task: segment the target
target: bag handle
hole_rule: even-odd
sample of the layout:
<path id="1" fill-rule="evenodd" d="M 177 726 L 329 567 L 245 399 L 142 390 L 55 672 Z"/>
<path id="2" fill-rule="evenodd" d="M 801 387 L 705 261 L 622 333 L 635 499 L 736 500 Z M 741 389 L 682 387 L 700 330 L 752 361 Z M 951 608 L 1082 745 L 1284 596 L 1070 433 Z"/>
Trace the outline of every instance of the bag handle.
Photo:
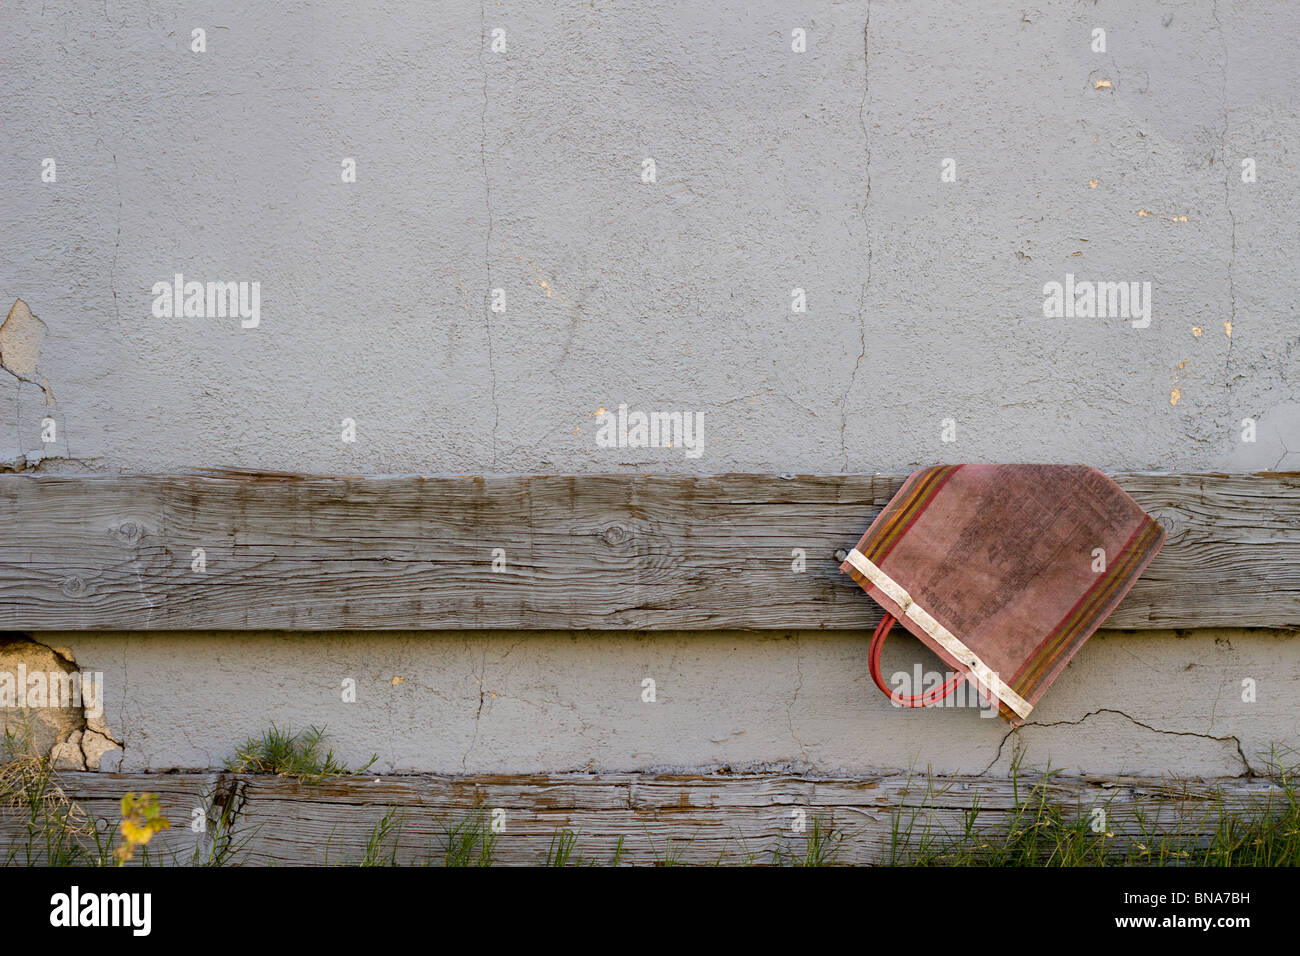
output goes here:
<path id="1" fill-rule="evenodd" d="M 871 675 L 875 683 L 892 701 L 901 706 L 914 708 L 928 706 L 948 696 L 968 675 L 964 672 L 960 672 L 942 686 L 928 693 L 906 696 L 890 689 L 885 683 L 880 672 L 880 654 L 885 641 L 896 619 L 892 615 L 885 613 L 873 634 L 869 648 L 869 666 Z"/>

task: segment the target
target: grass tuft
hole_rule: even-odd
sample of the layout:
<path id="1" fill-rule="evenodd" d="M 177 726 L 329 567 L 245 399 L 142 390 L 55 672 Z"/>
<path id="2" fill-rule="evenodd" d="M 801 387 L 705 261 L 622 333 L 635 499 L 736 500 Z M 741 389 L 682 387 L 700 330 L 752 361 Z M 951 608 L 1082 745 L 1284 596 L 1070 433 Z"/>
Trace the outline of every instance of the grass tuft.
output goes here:
<path id="1" fill-rule="evenodd" d="M 674 838 L 670 835 L 666 837 L 663 846 L 663 853 L 661 854 L 648 830 L 646 830 L 646 837 L 655 860 L 653 865 L 662 867 L 686 865 L 684 856 L 685 852 L 694 841 L 694 835 L 684 842 L 679 840 L 674 844 Z"/>
<path id="2" fill-rule="evenodd" d="M 0 743 L 0 804 L 19 818 L 19 839 L 10 841 L 3 860 L 4 865 L 76 866 L 106 865 L 110 851 L 93 822 L 82 808 L 69 798 L 59 785 L 49 757 L 37 754 L 31 742 L 30 728 L 25 725 L 17 731 L 6 729 Z"/>
<path id="3" fill-rule="evenodd" d="M 977 798 L 962 814 L 961 827 L 951 832 L 935 822 L 936 792 L 931 778 L 922 806 L 896 809 L 892 817 L 888 863 L 893 865 L 946 866 L 1300 866 L 1300 794 L 1297 790 L 1297 768 L 1285 766 L 1275 750 L 1264 776 L 1280 787 L 1280 794 L 1271 794 L 1264 803 L 1245 807 L 1228 804 L 1220 790 L 1199 811 L 1187 806 L 1191 795 L 1170 787 L 1153 809 L 1130 808 L 1131 820 L 1121 825 L 1114 794 L 1097 805 L 1066 807 L 1053 800 L 1052 781 L 1060 772 L 1051 769 L 1031 782 L 1023 779 L 1018 754 L 1011 767 L 1015 798 L 1012 809 L 1000 814 L 983 814 Z"/>
<path id="4" fill-rule="evenodd" d="M 325 735 L 324 728 L 312 727 L 305 731 L 294 734 L 273 725 L 258 738 L 249 738 L 237 749 L 234 757 L 225 761 L 225 770 L 235 773 L 266 773 L 291 778 L 306 783 L 317 783 L 333 778 L 364 774 L 379 759 L 375 753 L 365 765 L 355 770 L 350 769 L 336 759 L 332 748 L 322 754 L 322 745 Z"/>
<path id="5" fill-rule="evenodd" d="M 398 807 L 389 806 L 385 813 L 368 834 L 362 859 L 358 865 L 362 867 L 391 867 L 397 865 L 397 846 L 404 818 L 402 811 Z"/>
<path id="6" fill-rule="evenodd" d="M 977 790 L 963 809 L 943 797 L 947 786 L 930 777 L 902 792 L 902 805 L 892 811 L 885 864 L 924 866 L 1300 866 L 1300 769 L 1293 751 L 1273 751 L 1261 775 L 1276 788 L 1246 801 L 1165 783 L 1135 801 L 1120 800 L 1125 788 L 1098 791 L 1103 799 L 1062 805 L 1055 770 L 1030 776 L 1021 772 L 1020 753 L 1012 756 L 1012 807 L 992 810 L 981 805 Z M 0 810 L 5 818 L 0 865 L 105 866 L 113 863 L 111 842 L 119 827 L 90 816 L 62 789 L 49 757 L 33 752 L 30 732 L 6 730 L 0 740 Z M 365 772 L 377 759 L 352 772 L 322 747 L 323 730 L 294 735 L 274 727 L 259 739 L 250 739 L 226 765 L 233 772 L 274 773 L 310 782 Z M 137 865 L 237 865 L 248 845 L 251 831 L 235 832 L 244 808 L 246 782 L 233 778 L 219 782 L 214 793 L 203 793 L 207 828 L 183 861 L 172 848 L 153 855 L 143 839 Z M 476 805 L 440 824 L 444 840 L 419 862 L 455 866 L 492 866 L 498 840 L 486 808 Z M 847 834 L 822 817 L 814 815 L 803 843 L 781 841 L 772 849 L 771 864 L 794 866 L 836 866 L 856 834 Z M 358 866 L 395 866 L 405 815 L 392 805 L 368 833 Z M 579 833 L 562 827 L 553 833 L 544 861 L 546 866 L 600 865 L 578 853 Z M 686 865 L 694 837 L 677 832 L 657 842 L 645 832 L 656 866 Z M 761 862 L 739 833 L 740 863 L 750 866 Z M 619 866 L 625 850 L 621 836 L 607 865 Z M 717 865 L 732 857 L 729 846 L 718 853 Z"/>
<path id="7" fill-rule="evenodd" d="M 773 849 L 771 866 L 820 867 L 840 865 L 840 854 L 847 838 L 846 834 L 819 815 L 814 815 L 802 847 L 791 848 L 780 842 Z"/>
<path id="8" fill-rule="evenodd" d="M 568 865 L 577 843 L 578 833 L 565 829 L 558 829 L 554 832 L 545 860 L 544 867 L 563 867 Z M 581 857 L 577 861 L 581 863 Z"/>
<path id="9" fill-rule="evenodd" d="M 476 807 L 459 821 L 443 825 L 444 843 L 442 854 L 442 864 L 447 867 L 482 867 L 491 866 L 498 835 L 492 831 L 486 810 L 481 807 Z"/>

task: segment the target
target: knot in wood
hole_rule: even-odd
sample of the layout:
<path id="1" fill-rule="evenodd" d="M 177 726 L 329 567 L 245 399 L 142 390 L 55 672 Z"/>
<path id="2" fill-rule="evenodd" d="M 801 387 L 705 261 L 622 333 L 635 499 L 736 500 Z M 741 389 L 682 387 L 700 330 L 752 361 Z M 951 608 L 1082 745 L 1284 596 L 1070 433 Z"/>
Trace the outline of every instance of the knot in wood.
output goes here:
<path id="1" fill-rule="evenodd" d="M 617 547 L 623 545 L 630 539 L 631 533 L 626 529 L 618 525 L 611 525 L 602 531 L 600 536 L 605 543 L 612 547 Z"/>
<path id="2" fill-rule="evenodd" d="M 1149 513 L 1154 520 L 1165 530 L 1168 540 L 1172 540 L 1181 530 L 1181 524 L 1175 516 L 1167 512 L 1151 510 Z"/>
<path id="3" fill-rule="evenodd" d="M 111 529 L 108 532 L 111 537 L 119 537 L 124 539 L 128 542 L 134 542 L 142 536 L 142 530 L 134 521 L 127 521 Z"/>

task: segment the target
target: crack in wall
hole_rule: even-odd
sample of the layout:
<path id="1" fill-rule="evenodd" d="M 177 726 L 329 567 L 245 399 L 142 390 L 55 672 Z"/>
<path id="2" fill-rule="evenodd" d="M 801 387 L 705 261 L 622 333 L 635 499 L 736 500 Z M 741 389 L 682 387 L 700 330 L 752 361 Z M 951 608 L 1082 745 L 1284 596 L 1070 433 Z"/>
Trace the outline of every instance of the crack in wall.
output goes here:
<path id="1" fill-rule="evenodd" d="M 41 349 L 48 330 L 45 322 L 35 315 L 23 299 L 16 298 L 0 328 L 0 370 L 9 374 L 15 381 L 14 447 L 0 452 L 0 473 L 52 472 L 74 470 L 59 466 L 49 467 L 50 462 L 73 462 L 81 468 L 97 458 L 77 460 L 71 451 L 66 422 L 58 421 L 53 427 L 62 431 L 62 439 L 58 440 L 55 433 L 46 442 L 45 423 L 40 423 L 42 447 L 23 451 L 23 416 L 22 395 L 24 383 L 41 389 L 47 409 L 57 404 L 53 391 L 46 376 L 40 371 Z"/>
<path id="2" fill-rule="evenodd" d="M 473 734 L 470 743 L 462 757 L 462 769 L 467 769 L 467 761 L 476 744 L 479 733 L 479 727 L 484 705 L 486 693 L 485 687 L 486 657 L 486 647 L 481 654 L 478 674 L 475 679 L 479 689 L 478 702 L 474 717 L 474 725 Z"/>
<path id="3" fill-rule="evenodd" d="M 1158 734 L 1191 737 L 1222 743 L 1232 742 L 1245 769 L 1239 776 L 1256 776 L 1256 772 L 1245 755 L 1240 739 L 1234 734 L 1220 737 L 1200 732 L 1167 730 L 1158 728 L 1139 720 L 1120 710 L 1113 708 L 1098 708 L 1075 720 L 1066 720 L 1043 723 L 1037 722 L 1028 722 L 1010 729 L 1000 740 L 994 757 L 976 776 L 984 776 L 996 765 L 1002 754 L 1007 741 L 1026 728 L 1033 727 L 1077 726 L 1101 714 L 1114 714 L 1127 720 L 1134 725 Z"/>
<path id="4" fill-rule="evenodd" d="M 847 472 L 849 463 L 846 440 L 847 416 L 847 403 L 866 352 L 865 308 L 871 279 L 872 253 L 869 218 L 867 213 L 871 189 L 870 167 L 871 155 L 871 139 L 866 120 L 869 103 L 869 45 L 870 3 L 868 3 L 866 19 L 863 30 L 864 72 L 863 95 L 859 108 L 859 119 L 865 141 L 865 165 L 866 187 L 860 209 L 860 214 L 864 225 L 866 244 L 866 276 L 860 290 L 857 313 L 860 337 L 860 351 L 855 361 L 850 377 L 840 401 L 840 446 L 843 471 Z"/>
<path id="5" fill-rule="evenodd" d="M 1235 267 L 1237 252 L 1237 223 L 1230 199 L 1232 167 L 1228 160 L 1229 107 L 1227 81 L 1228 71 L 1228 48 L 1219 14 L 1218 0 L 1212 4 L 1212 13 L 1218 30 L 1222 54 L 1220 67 L 1221 79 L 1221 102 L 1223 113 L 1223 124 L 1220 136 L 1220 153 L 1224 168 L 1224 197 L 1225 209 L 1230 220 L 1230 246 L 1226 277 L 1230 302 L 1230 315 L 1228 325 L 1228 343 L 1224 366 L 1225 402 L 1231 415 L 1231 391 L 1233 380 L 1231 373 L 1231 361 L 1236 324 Z"/>
<path id="6" fill-rule="evenodd" d="M 1280 468 L 1283 462 L 1291 453 L 1291 451 L 1280 434 L 1279 433 L 1278 439 L 1283 448 L 1283 452 L 1282 454 L 1273 465 L 1271 470 L 1275 472 Z"/>
<path id="7" fill-rule="evenodd" d="M 483 171 L 486 213 L 486 228 L 484 252 L 484 267 L 487 281 L 484 297 L 490 383 L 490 393 L 493 410 L 492 451 L 492 465 L 495 466 L 497 459 L 497 434 L 499 426 L 499 409 L 497 395 L 497 378 L 494 361 L 492 321 L 492 294 L 491 242 L 494 220 L 491 198 L 491 189 L 486 150 L 489 102 L 488 75 L 484 58 L 484 48 L 487 42 L 485 2 L 480 2 L 480 43 L 478 57 L 483 79 L 483 108 L 481 114 L 481 129 L 480 156 Z"/>
<path id="8" fill-rule="evenodd" d="M 577 720 L 580 725 L 579 737 L 584 737 L 592 731 L 592 725 L 584 717 L 576 703 L 560 699 L 558 692 L 553 700 L 541 704 L 519 694 L 498 693 L 497 689 L 489 689 L 486 684 L 487 658 L 488 650 L 485 646 L 480 656 L 478 671 L 472 678 L 478 687 L 478 700 L 473 719 L 473 736 L 461 759 L 462 770 L 467 770 L 468 760 L 476 746 L 482 717 L 488 702 L 500 699 L 508 699 L 523 703 L 544 713 L 551 707 L 558 707 L 569 711 Z M 494 667 L 503 666 L 514 652 L 528 639 L 520 638 L 510 644 L 499 657 L 494 658 Z M 588 759 L 584 766 L 571 768 L 574 773 L 590 769 L 595 759 Z M 498 681 L 508 680 L 514 669 L 513 665 L 505 668 Z M 466 637 L 466 644 L 468 648 L 470 639 Z"/>
<path id="9" fill-rule="evenodd" d="M 24 300 L 17 298 L 8 313 L 4 322 L 0 324 L 0 369 L 10 374 L 17 382 L 30 384 L 42 390 L 47 408 L 56 404 L 54 396 L 47 380 L 42 375 L 37 380 L 40 356 L 40 351 L 47 329 L 45 323 L 34 315 Z"/>
<path id="10" fill-rule="evenodd" d="M 120 176 L 120 172 L 115 152 L 107 146 L 103 138 L 98 118 L 94 110 L 87 109 L 87 114 L 95 125 L 96 137 L 96 144 L 109 151 L 112 158 L 115 190 L 117 198 L 116 234 L 112 259 L 110 263 L 110 290 L 112 295 L 116 320 L 120 323 L 121 317 L 117 291 L 115 281 L 120 248 L 122 211 L 122 200 Z"/>
<path id="11" fill-rule="evenodd" d="M 799 748 L 802 760 L 805 764 L 810 765 L 805 745 L 795 732 L 792 714 L 793 709 L 803 688 L 804 678 L 802 667 L 802 638 L 798 635 L 793 635 L 796 642 L 796 669 L 798 680 L 795 690 L 786 709 L 787 722 L 791 738 Z"/>
<path id="12" fill-rule="evenodd" d="M 114 179 L 118 203 L 115 241 L 113 257 L 110 269 L 110 289 L 112 294 L 116 319 L 120 323 L 121 317 L 115 281 L 120 247 L 121 231 L 122 202 L 119 170 L 115 152 L 111 152 L 114 169 Z"/>

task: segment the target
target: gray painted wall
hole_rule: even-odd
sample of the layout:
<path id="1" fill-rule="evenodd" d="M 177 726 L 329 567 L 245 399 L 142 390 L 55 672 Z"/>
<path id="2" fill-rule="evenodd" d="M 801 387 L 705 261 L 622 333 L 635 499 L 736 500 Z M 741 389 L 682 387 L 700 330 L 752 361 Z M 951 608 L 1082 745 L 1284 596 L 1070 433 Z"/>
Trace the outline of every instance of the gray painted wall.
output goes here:
<path id="1" fill-rule="evenodd" d="M 1297 167 L 1300 9 L 1292 2 L 780 3 L 558 3 L 7 3 L 1 15 L 0 298 L 24 300 L 39 319 L 0 329 L 0 384 L 0 459 L 41 470 L 156 471 L 211 465 L 322 472 L 902 471 L 938 461 L 1085 461 L 1113 471 L 1300 468 Z M 48 635 L 107 678 L 109 726 L 126 744 L 125 766 L 215 767 L 237 738 L 266 724 L 327 723 L 353 760 L 378 749 L 385 770 L 455 770 L 790 764 L 819 769 L 930 765 L 971 770 L 994 763 L 1006 727 L 968 712 L 902 716 L 875 697 L 865 672 L 866 635 Z M 1240 773 L 1245 750 L 1300 740 L 1293 704 L 1300 684 L 1300 645 L 1273 634 L 1099 637 L 1044 700 L 1038 727 L 1022 731 L 1034 758 L 1091 771 Z M 619 405 L 704 413 L 705 450 L 598 448 L 595 412 Z M 155 318 L 153 285 L 181 272 L 190 280 L 260 282 L 260 325 L 245 330 L 237 318 Z M 1152 318 L 1044 318 L 1044 283 L 1078 280 L 1151 282 Z M 335 701 L 347 675 L 364 691 L 352 710 Z M 661 703 L 640 703 L 641 677 L 657 677 Z M 1239 702 L 1244 677 L 1261 680 L 1258 703 Z M 791 312 L 793 288 L 806 290 L 807 312 Z M 505 290 L 505 312 L 490 311 L 490 289 Z M 206 52 L 191 51 L 192 29 L 206 30 Z M 793 29 L 806 30 L 807 52 L 791 51 Z M 342 419 L 356 421 L 357 441 L 340 440 Z M 342 182 L 343 159 L 356 159 L 356 182 Z M 900 668 L 921 655 L 890 645 Z M 55 441 L 41 442 L 43 418 L 56 420 Z"/>

